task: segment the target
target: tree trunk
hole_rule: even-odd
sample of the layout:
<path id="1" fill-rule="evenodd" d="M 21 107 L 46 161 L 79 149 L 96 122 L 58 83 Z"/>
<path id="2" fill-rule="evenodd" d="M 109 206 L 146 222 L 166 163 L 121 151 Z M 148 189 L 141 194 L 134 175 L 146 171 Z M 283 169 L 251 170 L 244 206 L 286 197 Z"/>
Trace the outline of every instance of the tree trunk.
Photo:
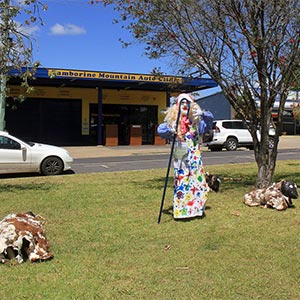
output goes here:
<path id="1" fill-rule="evenodd" d="M 273 176 L 275 169 L 275 164 L 269 164 L 263 159 L 257 163 L 258 167 L 258 171 L 257 178 L 256 186 L 259 188 L 262 188 L 267 187 L 271 185 Z"/>
<path id="2" fill-rule="evenodd" d="M 275 171 L 276 165 L 277 151 L 279 138 L 277 134 L 274 137 L 274 147 L 273 149 L 269 149 L 268 143 L 268 139 L 264 139 L 262 136 L 261 144 L 254 148 L 255 154 L 255 158 L 257 163 L 258 169 L 256 185 L 257 188 L 264 188 L 269 186 L 272 184 L 273 178 Z"/>

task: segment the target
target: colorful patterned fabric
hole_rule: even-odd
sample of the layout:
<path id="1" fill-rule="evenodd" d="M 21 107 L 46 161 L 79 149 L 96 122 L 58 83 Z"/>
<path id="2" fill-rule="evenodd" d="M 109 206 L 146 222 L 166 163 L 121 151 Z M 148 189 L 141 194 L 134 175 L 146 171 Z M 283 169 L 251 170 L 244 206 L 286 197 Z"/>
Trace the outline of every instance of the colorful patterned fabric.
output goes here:
<path id="1" fill-rule="evenodd" d="M 206 182 L 204 169 L 203 167 L 201 154 L 197 136 L 193 135 L 189 131 L 182 142 L 178 140 L 175 144 L 174 153 L 174 188 L 173 211 L 175 219 L 188 218 L 202 216 L 204 212 L 207 199 L 208 187 Z"/>

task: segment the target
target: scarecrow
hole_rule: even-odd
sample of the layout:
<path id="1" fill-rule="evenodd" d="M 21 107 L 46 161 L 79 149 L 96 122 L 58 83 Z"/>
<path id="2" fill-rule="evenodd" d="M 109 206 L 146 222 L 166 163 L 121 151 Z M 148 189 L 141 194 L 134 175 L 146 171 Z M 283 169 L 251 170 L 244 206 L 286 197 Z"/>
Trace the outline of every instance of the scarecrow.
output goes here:
<path id="1" fill-rule="evenodd" d="M 212 124 L 213 116 L 210 112 L 202 110 L 198 104 L 193 101 L 192 97 L 188 94 L 180 94 L 176 100 L 176 103 L 167 110 L 164 122 L 158 126 L 158 133 L 162 138 L 171 139 L 172 143 L 171 153 L 169 163 L 173 158 L 174 176 L 174 187 L 173 210 L 173 215 L 174 219 L 183 219 L 197 217 L 201 217 L 204 213 L 207 196 L 209 189 L 206 179 L 206 175 L 204 170 L 200 148 L 201 139 L 209 124 L 208 119 Z M 169 166 L 166 178 L 168 178 Z M 160 221 L 161 211 L 160 213 L 158 224 Z M 162 200 L 161 210 L 162 211 L 163 202 Z"/>

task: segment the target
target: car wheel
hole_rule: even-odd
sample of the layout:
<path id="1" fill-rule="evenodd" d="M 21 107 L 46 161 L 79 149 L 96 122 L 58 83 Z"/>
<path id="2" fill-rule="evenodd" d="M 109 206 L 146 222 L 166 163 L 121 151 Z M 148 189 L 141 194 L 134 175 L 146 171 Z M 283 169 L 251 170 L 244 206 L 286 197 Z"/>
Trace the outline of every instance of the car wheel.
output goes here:
<path id="1" fill-rule="evenodd" d="M 226 146 L 225 146 L 228 152 L 229 151 L 235 151 L 237 149 L 238 143 L 236 139 L 234 138 L 228 138 L 226 142 Z"/>
<path id="2" fill-rule="evenodd" d="M 54 175 L 58 175 L 62 173 L 63 171 L 63 162 L 60 158 L 53 156 L 45 158 L 41 165 L 41 172 L 42 174 L 47 176 Z"/>
<path id="3" fill-rule="evenodd" d="M 269 137 L 269 141 L 268 146 L 269 149 L 273 149 L 274 147 L 275 142 L 273 137 Z"/>

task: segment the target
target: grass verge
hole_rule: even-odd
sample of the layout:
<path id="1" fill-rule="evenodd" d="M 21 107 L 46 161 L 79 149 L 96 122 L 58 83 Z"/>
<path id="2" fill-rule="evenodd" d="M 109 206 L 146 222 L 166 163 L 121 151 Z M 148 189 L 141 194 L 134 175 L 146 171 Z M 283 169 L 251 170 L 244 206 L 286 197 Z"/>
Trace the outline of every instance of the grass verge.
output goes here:
<path id="1" fill-rule="evenodd" d="M 295 208 L 280 212 L 271 209 L 251 208 L 243 205 L 243 194 L 250 190 L 255 182 L 257 170 L 255 164 L 209 166 L 206 170 L 217 174 L 223 179 L 220 193 L 210 193 L 205 217 L 186 222 L 174 221 L 172 217 L 172 181 L 170 177 L 161 224 L 157 225 L 157 220 L 164 181 L 165 169 L 154 170 L 28 178 L 0 179 L 0 219 L 9 213 L 30 210 L 45 217 L 47 234 L 55 257 L 51 261 L 33 264 L 29 263 L 0 265 L 1 284 L 0 299 L 59 299 L 242 299 L 300 299 L 300 240 L 298 240 L 300 203 L 295 199 Z M 277 161 L 275 181 L 285 178 L 300 182 L 300 161 Z"/>

